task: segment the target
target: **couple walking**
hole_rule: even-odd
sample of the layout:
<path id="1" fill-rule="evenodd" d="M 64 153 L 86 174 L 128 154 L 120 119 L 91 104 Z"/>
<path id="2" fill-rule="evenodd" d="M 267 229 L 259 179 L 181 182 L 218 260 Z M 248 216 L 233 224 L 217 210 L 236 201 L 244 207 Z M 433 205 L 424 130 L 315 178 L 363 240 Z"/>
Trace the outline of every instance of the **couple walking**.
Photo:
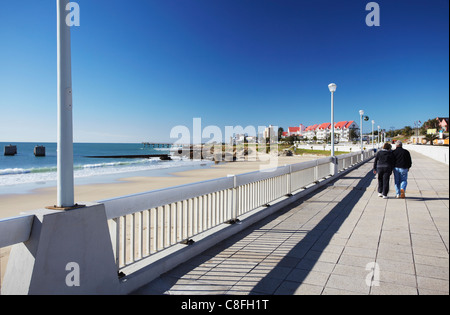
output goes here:
<path id="1" fill-rule="evenodd" d="M 392 148 L 391 144 L 387 143 L 384 144 L 383 149 L 378 152 L 375 158 L 373 174 L 378 174 L 378 196 L 387 199 L 387 195 L 389 191 L 389 182 L 392 171 L 394 172 L 394 176 L 396 193 L 396 198 L 405 198 L 405 192 L 407 184 L 408 171 L 412 164 L 411 157 L 409 151 L 403 149 L 401 141 L 395 141 L 396 149 L 392 151 L 391 148 Z"/>

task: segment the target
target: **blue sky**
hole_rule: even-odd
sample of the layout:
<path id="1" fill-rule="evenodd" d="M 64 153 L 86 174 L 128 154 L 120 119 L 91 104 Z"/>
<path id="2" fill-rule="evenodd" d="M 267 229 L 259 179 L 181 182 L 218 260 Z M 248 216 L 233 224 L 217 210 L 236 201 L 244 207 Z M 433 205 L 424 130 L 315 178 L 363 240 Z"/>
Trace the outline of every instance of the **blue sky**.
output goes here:
<path id="1" fill-rule="evenodd" d="M 335 96 L 335 120 L 359 120 L 358 110 L 364 109 L 367 115 L 383 128 L 412 126 L 414 121 L 449 115 L 449 0 L 380 0 L 380 26 L 368 27 L 365 22 L 367 0 L 269 0 L 77 0 L 81 10 L 80 27 L 72 27 L 72 58 L 74 142 L 121 142 L 168 141 L 171 129 L 180 124 L 192 129 L 193 118 L 202 118 L 202 126 L 215 125 L 224 131 L 226 126 L 250 126 L 277 125 L 284 127 L 330 122 L 330 95 L 327 85 L 334 81 L 337 85 Z M 56 141 L 56 0 L 0 0 L 0 141 Z M 371 130 L 371 123 L 365 123 L 364 131 Z"/>

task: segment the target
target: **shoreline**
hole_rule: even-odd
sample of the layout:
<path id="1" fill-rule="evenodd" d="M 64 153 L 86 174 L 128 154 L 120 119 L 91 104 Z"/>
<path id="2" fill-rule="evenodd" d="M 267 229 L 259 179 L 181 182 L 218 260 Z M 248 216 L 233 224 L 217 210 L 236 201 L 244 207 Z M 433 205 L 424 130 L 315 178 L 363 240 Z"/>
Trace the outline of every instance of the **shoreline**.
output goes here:
<path id="1" fill-rule="evenodd" d="M 119 175 L 114 181 L 108 182 L 81 184 L 75 184 L 75 202 L 81 204 L 84 202 L 90 202 L 108 199 L 137 193 L 181 185 L 213 179 L 223 177 L 234 173 L 234 175 L 257 171 L 269 163 L 262 161 L 236 161 L 222 163 L 215 165 L 209 165 L 205 167 L 179 171 L 167 169 L 168 172 L 162 176 L 149 176 L 148 174 L 137 176 L 127 176 L 131 173 Z M 56 186 L 49 187 L 37 188 L 25 193 L 13 194 L 4 194 L 0 195 L 0 219 L 17 216 L 23 212 L 42 208 L 56 204 Z M 288 157 L 280 156 L 278 158 L 277 165 L 293 164 L 320 158 L 319 156 L 310 156 L 306 157 L 298 156 L 292 156 Z"/>
<path id="2" fill-rule="evenodd" d="M 134 170 L 122 171 L 111 173 L 99 174 L 91 176 L 77 176 L 74 172 L 74 185 L 77 186 L 84 185 L 105 184 L 121 182 L 120 179 L 132 177 L 159 177 L 172 176 L 171 174 L 175 172 L 182 172 L 188 170 L 202 169 L 212 166 L 212 163 L 205 162 L 205 163 L 186 165 L 165 166 L 161 164 L 161 167 L 142 170 Z M 28 194 L 40 189 L 47 188 L 56 187 L 57 183 L 56 176 L 56 171 L 53 179 L 45 180 L 41 180 L 32 182 L 28 182 L 10 185 L 0 186 L 0 197 L 6 195 L 23 195 Z"/>

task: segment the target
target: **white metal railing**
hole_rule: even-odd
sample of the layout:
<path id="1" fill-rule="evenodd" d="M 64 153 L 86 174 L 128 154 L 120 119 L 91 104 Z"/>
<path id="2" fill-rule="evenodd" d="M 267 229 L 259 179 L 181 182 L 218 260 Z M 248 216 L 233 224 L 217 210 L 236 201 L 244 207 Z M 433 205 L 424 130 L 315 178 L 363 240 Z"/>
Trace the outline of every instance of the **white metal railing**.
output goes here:
<path id="1" fill-rule="evenodd" d="M 260 171 L 179 186 L 162 189 L 100 201 L 105 207 L 117 267 L 120 269 L 173 245 L 189 239 L 222 223 L 235 221 L 238 217 L 251 211 L 267 205 L 282 197 L 292 194 L 331 175 L 334 167 L 331 157 L 278 167 L 269 171 Z M 30 236 L 34 215 L 26 215 L 0 220 L 0 248 L 27 241 Z M 362 153 L 358 152 L 337 156 L 338 172 L 374 156 L 373 149 Z"/>
<path id="2" fill-rule="evenodd" d="M 291 194 L 332 175 L 334 165 L 331 157 L 291 165 L 281 166 L 269 171 L 259 171 L 190 184 L 162 189 L 100 201 L 105 207 L 117 266 L 120 269 L 162 250 L 181 242 L 189 243 L 189 239 L 222 223 L 235 221 L 239 216 L 269 204 L 280 198 Z M 358 152 L 337 156 L 337 166 L 339 172 L 373 156 L 373 149 L 362 153 Z"/>

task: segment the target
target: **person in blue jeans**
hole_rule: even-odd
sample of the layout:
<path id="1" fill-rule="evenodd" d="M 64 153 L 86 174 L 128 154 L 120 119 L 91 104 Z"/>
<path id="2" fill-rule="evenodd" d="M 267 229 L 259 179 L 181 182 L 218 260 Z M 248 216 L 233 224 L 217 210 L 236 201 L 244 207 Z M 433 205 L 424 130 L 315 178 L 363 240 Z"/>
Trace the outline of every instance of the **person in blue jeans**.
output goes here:
<path id="1" fill-rule="evenodd" d="M 408 150 L 403 149 L 401 141 L 395 141 L 396 148 L 393 152 L 395 159 L 394 170 L 393 168 L 395 186 L 396 192 L 396 198 L 405 198 L 406 187 L 407 187 L 408 172 L 412 165 L 411 155 Z"/>

